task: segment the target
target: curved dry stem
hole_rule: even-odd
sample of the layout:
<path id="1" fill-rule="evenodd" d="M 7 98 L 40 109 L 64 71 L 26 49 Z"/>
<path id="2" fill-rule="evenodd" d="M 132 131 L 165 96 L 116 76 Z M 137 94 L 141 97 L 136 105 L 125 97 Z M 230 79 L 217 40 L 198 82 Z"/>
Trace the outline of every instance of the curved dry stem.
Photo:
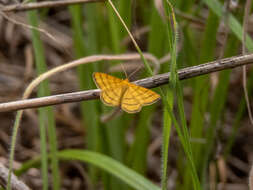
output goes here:
<path id="1" fill-rule="evenodd" d="M 54 68 L 40 75 L 32 81 L 26 89 L 23 95 L 23 99 L 25 99 L 29 97 L 35 87 L 37 87 L 41 82 L 50 77 L 60 72 L 62 72 L 74 67 L 76 67 L 80 65 L 82 65 L 93 62 L 101 61 L 105 61 L 105 60 L 109 61 L 118 60 L 137 60 L 141 59 L 140 55 L 137 53 L 132 53 L 132 54 L 112 55 L 96 55 L 82 58 L 65 64 Z M 154 70 L 157 72 L 156 70 L 158 70 L 160 65 L 157 59 L 152 54 L 144 53 L 144 57 L 152 62 L 154 66 Z"/>

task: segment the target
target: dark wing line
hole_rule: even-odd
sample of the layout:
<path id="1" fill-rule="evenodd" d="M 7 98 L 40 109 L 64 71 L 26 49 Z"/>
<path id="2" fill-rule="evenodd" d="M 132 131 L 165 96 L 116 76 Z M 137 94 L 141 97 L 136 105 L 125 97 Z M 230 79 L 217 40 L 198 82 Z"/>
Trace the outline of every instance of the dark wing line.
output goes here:
<path id="1" fill-rule="evenodd" d="M 105 75 L 107 80 L 107 82 L 108 80 L 110 85 L 110 83 L 115 85 L 116 84 L 120 84 L 123 80 L 120 79 L 109 75 L 105 73 L 95 72 L 94 71 L 93 76 L 94 80 L 98 88 L 102 88 L 99 84 L 98 80 L 100 80 L 106 88 L 107 86 L 108 88 L 108 84 L 104 81 L 102 76 Z"/>
<path id="2" fill-rule="evenodd" d="M 103 97 L 103 95 L 104 95 L 117 104 L 119 104 L 118 100 L 112 97 L 108 94 L 108 90 L 110 90 L 113 94 L 115 97 L 119 97 L 115 90 L 116 88 L 120 88 L 120 85 L 115 85 L 115 83 L 118 84 L 120 83 L 121 79 L 116 80 L 117 78 L 104 73 L 96 72 L 94 72 L 93 75 L 94 80 L 97 87 L 101 89 L 102 91 L 100 95 L 100 99 L 107 105 L 112 106 L 116 106 L 112 103 L 110 103 L 106 101 Z M 107 81 L 113 82 L 111 83 L 114 84 L 113 87 L 108 88 L 109 85 L 110 87 L 110 84 L 106 83 L 102 76 L 105 76 Z M 101 85 L 102 83 L 103 87 Z M 99 80 L 100 82 L 97 81 Z"/>
<path id="3" fill-rule="evenodd" d="M 110 88 L 110 89 L 115 96 L 118 97 L 116 96 L 121 96 L 119 95 L 115 92 L 115 88 L 117 87 L 116 85 L 114 88 Z M 115 81 L 116 80 L 115 77 L 111 78 Z M 106 73 L 106 78 L 108 79 L 109 74 L 108 76 Z"/>
<path id="4" fill-rule="evenodd" d="M 136 91 L 133 91 L 137 93 L 137 95 L 142 96 L 147 93 L 147 96 L 141 98 L 145 99 L 148 98 L 149 98 L 156 95 L 156 93 L 149 89 L 141 87 L 136 85 L 134 89 L 136 89 Z M 149 105 L 159 100 L 159 98 L 158 98 L 153 101 L 149 103 L 145 103 L 144 101 L 143 105 Z M 138 90 L 143 88 L 145 90 L 144 92 L 140 91 L 138 91 Z"/>
<path id="5" fill-rule="evenodd" d="M 94 72 L 93 74 L 93 78 L 95 83 L 97 87 L 97 88 L 101 89 L 101 87 L 97 81 L 96 73 L 97 74 L 101 75 L 100 74 L 99 72 Z"/>
<path id="6" fill-rule="evenodd" d="M 135 92 L 138 94 L 136 95 L 143 96 L 143 94 L 148 93 L 148 95 L 144 97 L 141 97 L 144 99 L 152 97 L 156 95 L 160 95 L 159 94 L 156 94 L 158 93 L 152 91 L 152 90 L 141 87 L 137 85 L 132 84 L 130 85 L 133 85 L 135 90 L 134 92 Z M 143 106 L 150 105 L 154 103 L 160 99 L 160 96 L 158 98 L 153 100 L 153 101 L 147 103 L 145 102 L 142 104 Z M 143 92 L 138 90 L 141 89 L 146 90 Z"/>
<path id="7" fill-rule="evenodd" d="M 129 94 L 133 97 L 131 98 L 124 98 L 123 96 L 123 99 L 135 99 L 140 105 L 141 103 L 138 99 L 134 97 L 132 93 Z M 130 91 L 131 88 L 129 87 L 127 91 Z M 125 95 L 127 93 L 126 91 Z"/>
<path id="8" fill-rule="evenodd" d="M 123 107 L 121 105 L 121 109 L 125 111 L 126 112 L 131 113 L 135 113 L 139 112 L 142 108 L 142 105 L 140 105 L 138 109 L 134 110 L 127 110 Z"/>
<path id="9" fill-rule="evenodd" d="M 116 89 L 117 85 L 114 86 L 114 88 L 108 88 L 108 84 L 106 83 L 105 82 L 102 77 L 102 75 L 105 75 L 108 81 L 109 80 L 111 81 L 112 78 L 113 84 L 117 83 L 116 84 L 120 82 L 121 79 L 117 79 L 120 81 L 118 82 L 116 82 L 116 80 L 117 78 L 104 73 L 96 72 L 94 72 L 93 74 L 93 78 L 96 80 L 94 80 L 97 87 L 101 89 L 103 91 L 105 91 L 107 87 L 108 91 L 110 89 L 114 95 L 115 96 L 119 96 L 115 91 L 115 87 Z M 98 81 L 97 80 L 99 79 L 100 80 L 102 84 L 105 88 L 104 90 L 102 86 L 101 87 Z M 99 78 L 97 78 L 98 76 Z"/>
<path id="10" fill-rule="evenodd" d="M 140 106 L 139 109 L 133 110 L 132 111 L 124 109 L 122 106 L 121 109 L 128 113 L 135 113 L 140 112 L 140 111 L 142 108 L 142 106 Z"/>
<path id="11" fill-rule="evenodd" d="M 124 110 L 123 104 L 130 106 L 133 106 L 137 104 L 132 104 L 123 102 L 121 106 L 121 110 L 122 109 L 127 112 L 130 113 L 134 113 L 138 112 L 142 109 L 142 105 L 138 99 L 134 97 L 133 96 L 131 93 L 129 94 L 133 97 L 131 98 L 124 98 L 123 96 L 124 101 L 126 99 L 133 99 L 137 101 L 139 106 L 139 108 L 135 110 L 130 111 L 125 109 Z"/>
<path id="12" fill-rule="evenodd" d="M 145 97 L 142 98 L 149 98 L 155 95 L 156 94 L 151 94 Z M 130 98 L 124 98 L 127 99 L 132 99 Z M 137 98 L 136 97 L 136 99 L 137 99 Z"/>
<path id="13" fill-rule="evenodd" d="M 108 95 L 110 94 L 107 93 L 107 91 L 102 91 L 100 95 L 100 98 L 103 102 L 104 103 L 109 106 L 114 106 L 116 105 L 106 102 L 104 98 L 103 99 L 103 94 L 106 94 L 107 97 L 113 101 L 117 103 L 119 102 L 112 97 Z"/>

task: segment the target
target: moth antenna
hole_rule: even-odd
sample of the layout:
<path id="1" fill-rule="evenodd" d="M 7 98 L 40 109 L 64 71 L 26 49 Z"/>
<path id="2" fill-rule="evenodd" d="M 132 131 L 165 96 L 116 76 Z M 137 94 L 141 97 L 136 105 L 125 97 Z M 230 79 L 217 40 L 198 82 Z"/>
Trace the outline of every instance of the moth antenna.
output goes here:
<path id="1" fill-rule="evenodd" d="M 130 77 L 140 70 L 142 66 L 141 63 L 136 70 L 131 73 L 128 77 L 130 80 Z"/>
<path id="2" fill-rule="evenodd" d="M 129 79 L 129 78 L 123 64 L 121 63 L 120 63 L 123 71 L 124 71 L 126 78 Z"/>

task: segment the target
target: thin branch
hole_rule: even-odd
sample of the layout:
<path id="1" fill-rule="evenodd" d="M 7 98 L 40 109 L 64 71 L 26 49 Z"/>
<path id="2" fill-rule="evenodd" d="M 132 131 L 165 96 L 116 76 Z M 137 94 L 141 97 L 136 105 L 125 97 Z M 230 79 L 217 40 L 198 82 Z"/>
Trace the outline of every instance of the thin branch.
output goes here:
<path id="1" fill-rule="evenodd" d="M 58 1 L 44 1 L 35 3 L 20 4 L 16 4 L 4 6 L 1 7 L 0 11 L 7 12 L 11 12 L 24 11 L 36 9 L 43 8 L 50 8 L 55 7 L 66 6 L 75 4 L 88 3 L 99 2 L 103 2 L 106 0 L 60 0 Z"/>
<path id="2" fill-rule="evenodd" d="M 36 98 L 16 101 L 5 103 L 0 104 L 0 112 L 13 111 L 23 109 L 34 108 L 51 105 L 74 102 L 85 101 L 89 100 L 98 99 L 100 94 L 100 89 L 94 89 L 92 90 L 83 91 L 50 96 L 40 98 Z M 179 79 L 182 80 L 187 79 L 206 74 L 227 69 L 229 69 L 249 64 L 253 63 L 253 53 L 248 55 L 238 56 L 219 60 L 195 66 L 182 69 L 178 71 Z M 163 73 L 165 74 L 155 75 L 155 76 L 139 80 L 134 82 L 136 84 L 142 86 L 146 88 L 154 88 L 168 83 L 170 75 L 170 73 Z"/>
<path id="3" fill-rule="evenodd" d="M 11 180 L 12 188 L 14 190 L 30 190 L 30 188 L 16 177 L 13 173 L 12 176 Z M 0 162 L 0 184 L 4 187 L 8 186 L 7 185 L 8 174 L 9 170 L 2 164 Z"/>

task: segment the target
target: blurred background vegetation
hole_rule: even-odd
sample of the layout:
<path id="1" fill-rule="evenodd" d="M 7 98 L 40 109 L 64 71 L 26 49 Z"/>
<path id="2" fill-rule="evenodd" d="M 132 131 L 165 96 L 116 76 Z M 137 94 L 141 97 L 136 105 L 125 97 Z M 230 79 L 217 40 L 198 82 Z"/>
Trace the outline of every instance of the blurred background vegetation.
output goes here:
<path id="1" fill-rule="evenodd" d="M 174 80 L 176 87 L 165 85 L 160 88 L 166 94 L 158 103 L 145 107 L 137 114 L 123 113 L 114 117 L 108 122 L 101 122 L 101 117 L 109 113 L 112 109 L 105 106 L 98 100 L 27 110 L 24 115 L 19 132 L 14 167 L 21 180 L 32 189 L 103 189 L 107 190 L 142 189 L 159 189 L 162 180 L 162 189 L 188 190 L 186 189 L 241 189 L 248 189 L 248 178 L 252 159 L 253 133 L 246 109 L 242 84 L 242 68 L 236 68 L 179 82 Z M 53 36 L 55 40 L 50 39 L 47 35 L 12 22 L 1 17 L 0 43 L 0 102 L 6 102 L 19 99 L 30 81 L 38 75 L 52 68 L 73 60 L 91 55 L 136 53 L 137 51 L 124 27 L 107 1 L 53 8 L 44 8 L 35 11 L 8 13 L 10 18 L 22 23 L 43 29 Z M 242 54 L 242 26 L 246 2 L 234 0 L 170 1 L 174 8 L 177 24 L 177 35 L 176 40 L 172 28 L 171 11 L 165 0 L 116 0 L 112 1 L 143 52 L 148 52 L 161 61 L 159 74 L 223 58 Z M 32 96 L 37 97 L 96 88 L 91 75 L 96 71 L 106 72 L 118 77 L 125 78 L 121 65 L 130 76 L 131 81 L 149 76 L 145 68 L 139 70 L 142 60 L 133 61 L 108 61 L 88 64 L 52 77 L 49 81 L 43 82 Z M 2 163 L 7 164 L 12 127 L 15 113 L 1 113 L 0 152 Z M 249 98 L 251 98 L 253 75 L 250 64 L 247 69 Z M 249 36 L 253 31 L 253 18 L 250 14 L 248 28 Z M 253 49 L 253 42 L 249 37 L 245 45 L 250 53 Z M 173 99 L 175 113 L 171 114 L 164 104 L 172 106 Z M 175 128 L 175 123 L 171 121 L 172 115 L 179 120 L 179 128 Z M 160 89 L 154 89 L 160 94 Z"/>

